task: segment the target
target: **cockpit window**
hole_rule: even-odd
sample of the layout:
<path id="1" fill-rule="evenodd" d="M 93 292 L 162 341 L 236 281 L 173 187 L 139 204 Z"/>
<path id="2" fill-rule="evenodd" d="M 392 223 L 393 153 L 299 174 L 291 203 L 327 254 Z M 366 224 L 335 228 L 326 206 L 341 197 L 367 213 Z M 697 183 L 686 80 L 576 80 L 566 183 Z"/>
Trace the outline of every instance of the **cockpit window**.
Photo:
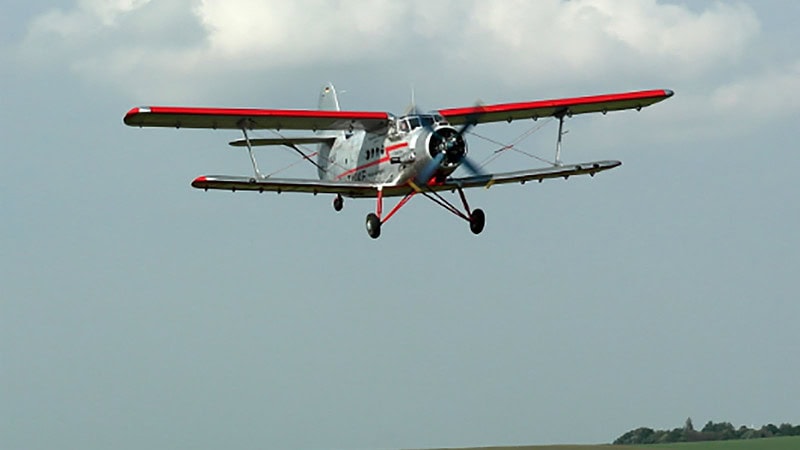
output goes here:
<path id="1" fill-rule="evenodd" d="M 424 127 L 429 128 L 433 127 L 434 123 L 435 123 L 434 118 L 433 116 L 420 116 L 421 125 Z"/>
<path id="2" fill-rule="evenodd" d="M 431 128 L 435 128 L 436 125 L 447 124 L 446 120 L 439 114 L 426 114 L 422 115 L 413 115 L 404 117 L 398 120 L 398 129 L 402 132 L 408 132 L 420 127 Z"/>

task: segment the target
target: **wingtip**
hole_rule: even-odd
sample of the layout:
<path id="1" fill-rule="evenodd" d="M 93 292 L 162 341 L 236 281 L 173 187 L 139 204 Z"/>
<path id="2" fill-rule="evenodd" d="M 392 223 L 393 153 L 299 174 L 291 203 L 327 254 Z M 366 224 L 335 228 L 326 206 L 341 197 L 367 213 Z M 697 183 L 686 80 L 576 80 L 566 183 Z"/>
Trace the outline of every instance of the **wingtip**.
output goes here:
<path id="1" fill-rule="evenodd" d="M 664 92 L 666 97 L 668 98 L 673 96 L 674 95 L 674 91 L 669 89 L 665 89 Z"/>
<path id="2" fill-rule="evenodd" d="M 151 109 L 146 107 L 134 107 L 129 110 L 124 117 L 123 121 L 126 125 L 133 126 L 137 126 L 140 124 L 133 119 L 141 113 L 147 113 L 151 112 Z"/>
<path id="3" fill-rule="evenodd" d="M 139 108 L 137 107 L 133 107 L 135 108 L 132 108 L 127 112 L 123 118 L 123 122 L 127 125 L 133 125 L 131 120 L 137 113 L 138 115 Z"/>
<path id="4" fill-rule="evenodd" d="M 205 185 L 207 181 L 207 177 L 205 176 L 200 176 L 196 178 L 195 178 L 191 184 L 192 186 L 196 188 L 200 188 L 204 186 Z"/>

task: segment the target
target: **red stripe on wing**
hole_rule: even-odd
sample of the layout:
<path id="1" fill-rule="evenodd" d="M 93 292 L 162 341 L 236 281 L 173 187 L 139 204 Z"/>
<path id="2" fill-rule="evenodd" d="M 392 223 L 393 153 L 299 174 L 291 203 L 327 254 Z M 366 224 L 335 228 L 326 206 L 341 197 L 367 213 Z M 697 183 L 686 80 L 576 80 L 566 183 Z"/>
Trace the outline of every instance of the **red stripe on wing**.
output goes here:
<path id="1" fill-rule="evenodd" d="M 474 106 L 468 107 L 444 109 L 439 111 L 444 117 L 456 119 L 474 117 L 474 121 L 479 123 L 506 120 L 502 113 L 509 113 L 508 119 L 518 119 L 523 117 L 519 114 L 529 113 L 531 117 L 541 117 L 552 116 L 567 109 L 574 109 L 573 113 L 601 112 L 605 110 L 624 109 L 630 109 L 647 106 L 670 97 L 674 94 L 671 90 L 662 89 L 579 97 L 526 102 Z"/>

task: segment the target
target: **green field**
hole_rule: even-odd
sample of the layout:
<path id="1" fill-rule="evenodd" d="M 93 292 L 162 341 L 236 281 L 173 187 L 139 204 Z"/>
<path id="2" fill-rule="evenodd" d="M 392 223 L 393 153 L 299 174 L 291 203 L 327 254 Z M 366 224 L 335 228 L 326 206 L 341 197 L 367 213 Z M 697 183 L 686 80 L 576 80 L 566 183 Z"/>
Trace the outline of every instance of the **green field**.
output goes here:
<path id="1" fill-rule="evenodd" d="M 652 450 L 755 450 L 800 450 L 800 437 L 794 436 L 792 437 L 787 437 L 760 439 L 701 442 L 677 444 L 668 444 L 644 446 L 637 447 Z"/>
<path id="2" fill-rule="evenodd" d="M 571 445 L 537 446 L 499 447 L 488 447 L 457 449 L 436 449 L 440 450 L 800 450 L 800 437 L 786 437 L 759 439 L 684 443 L 637 446 L 591 445 Z"/>

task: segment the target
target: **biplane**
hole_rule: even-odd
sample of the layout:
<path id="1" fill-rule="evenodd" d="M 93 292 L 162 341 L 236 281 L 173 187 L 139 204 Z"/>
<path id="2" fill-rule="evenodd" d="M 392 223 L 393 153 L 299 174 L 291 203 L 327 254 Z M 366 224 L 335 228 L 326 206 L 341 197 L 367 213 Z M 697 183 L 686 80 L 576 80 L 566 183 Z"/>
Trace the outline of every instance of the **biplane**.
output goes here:
<path id="1" fill-rule="evenodd" d="M 513 183 L 595 174 L 621 165 L 621 161 L 605 160 L 565 165 L 561 160 L 564 120 L 575 115 L 633 109 L 638 110 L 671 97 L 672 90 L 653 90 L 528 102 L 485 105 L 445 109 L 422 113 L 413 108 L 400 117 L 384 112 L 341 110 L 335 87 L 329 83 L 322 88 L 317 110 L 177 107 L 135 107 L 124 116 L 124 123 L 130 126 L 238 130 L 243 136 L 229 144 L 247 148 L 254 172 L 252 176 L 200 176 L 190 183 L 194 188 L 235 191 L 290 192 L 334 195 L 333 208 L 339 212 L 344 206 L 344 198 L 376 198 L 375 210 L 366 215 L 366 231 L 371 238 L 379 238 L 383 225 L 414 196 L 422 195 L 468 223 L 473 234 L 481 234 L 485 225 L 484 210 L 470 208 L 463 189 Z M 476 125 L 495 122 L 539 119 L 549 117 L 559 120 L 554 161 L 546 167 L 499 173 L 487 173 L 467 156 L 468 150 L 465 135 Z M 256 146 L 287 146 L 316 168 L 318 178 L 282 178 L 261 174 L 253 150 Z M 252 130 L 274 130 L 279 137 L 263 138 L 251 137 Z M 303 130 L 309 132 L 307 136 L 285 137 L 279 133 L 284 130 Z M 384 198 L 400 197 L 389 211 L 384 211 Z M 441 194 L 446 192 L 457 193 L 461 208 Z M 466 176 L 452 176 L 459 166 L 467 170 Z M 304 150 L 309 145 L 316 146 L 316 151 Z"/>

